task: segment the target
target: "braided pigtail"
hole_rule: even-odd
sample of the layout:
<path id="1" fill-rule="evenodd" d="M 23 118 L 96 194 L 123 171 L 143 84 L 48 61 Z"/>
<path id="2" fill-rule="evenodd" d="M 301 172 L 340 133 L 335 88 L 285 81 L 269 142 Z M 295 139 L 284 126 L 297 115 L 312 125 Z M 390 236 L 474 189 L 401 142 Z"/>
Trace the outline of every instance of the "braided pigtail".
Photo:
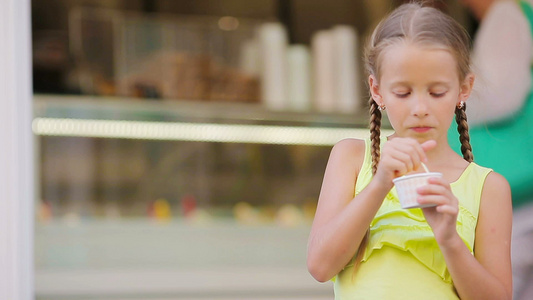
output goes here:
<path id="1" fill-rule="evenodd" d="M 468 130 L 469 129 L 467 121 L 466 110 L 466 104 L 462 103 L 459 107 L 456 107 L 455 112 L 457 125 L 457 129 L 459 134 L 459 138 L 461 143 L 461 151 L 465 160 L 471 163 L 474 159 L 472 149 L 470 142 L 470 138 Z"/>
<path id="2" fill-rule="evenodd" d="M 371 148 L 372 162 L 372 174 L 376 173 L 380 157 L 380 134 L 382 114 L 378 107 L 378 105 L 371 97 L 369 102 L 370 110 L 369 109 L 370 116 L 370 120 L 369 120 Z"/>
<path id="3" fill-rule="evenodd" d="M 382 116 L 381 112 L 378 107 L 377 103 L 370 97 L 369 104 L 370 122 L 369 120 L 370 128 L 371 153 L 372 157 L 372 174 L 374 175 L 377 170 L 377 166 L 379 162 L 380 154 L 380 138 L 381 120 Z M 360 244 L 355 257 L 354 262 L 354 271 L 352 275 L 352 280 L 353 280 L 355 273 L 359 266 L 362 260 L 366 247 L 368 243 L 370 232 L 368 228 Z"/>

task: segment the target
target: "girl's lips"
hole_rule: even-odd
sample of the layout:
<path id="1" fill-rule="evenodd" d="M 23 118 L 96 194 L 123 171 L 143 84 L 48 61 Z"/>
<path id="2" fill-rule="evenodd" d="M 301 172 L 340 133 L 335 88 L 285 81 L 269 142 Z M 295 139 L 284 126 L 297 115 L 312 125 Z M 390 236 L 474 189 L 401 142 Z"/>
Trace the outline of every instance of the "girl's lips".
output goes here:
<path id="1" fill-rule="evenodd" d="M 411 129 L 416 132 L 419 133 L 423 133 L 428 131 L 432 128 L 430 127 L 412 127 Z"/>

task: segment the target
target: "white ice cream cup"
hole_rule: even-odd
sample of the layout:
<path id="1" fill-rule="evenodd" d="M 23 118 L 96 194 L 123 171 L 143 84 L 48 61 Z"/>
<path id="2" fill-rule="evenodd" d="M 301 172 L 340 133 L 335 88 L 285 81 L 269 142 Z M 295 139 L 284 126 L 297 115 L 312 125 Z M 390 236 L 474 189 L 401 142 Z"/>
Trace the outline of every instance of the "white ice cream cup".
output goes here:
<path id="1" fill-rule="evenodd" d="M 420 205 L 417 200 L 419 196 L 416 190 L 420 187 L 428 184 L 428 179 L 432 177 L 442 177 L 442 173 L 434 172 L 428 172 L 424 173 L 420 173 L 409 175 L 403 176 L 393 179 L 394 186 L 395 185 L 399 200 L 402 208 L 406 209 L 413 208 L 419 208 L 435 206 L 436 205 L 432 204 Z"/>

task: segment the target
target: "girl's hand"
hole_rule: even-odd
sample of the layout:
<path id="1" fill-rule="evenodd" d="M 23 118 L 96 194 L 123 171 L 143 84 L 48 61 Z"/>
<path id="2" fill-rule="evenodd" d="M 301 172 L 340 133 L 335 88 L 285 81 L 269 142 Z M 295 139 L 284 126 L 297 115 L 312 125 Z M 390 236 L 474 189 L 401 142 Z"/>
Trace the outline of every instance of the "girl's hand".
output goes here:
<path id="1" fill-rule="evenodd" d="M 421 187 L 417 190 L 419 196 L 417 200 L 421 204 L 435 204 L 436 206 L 432 207 L 422 208 L 426 220 L 432 229 L 437 241 L 440 245 L 446 245 L 447 241 L 450 241 L 457 236 L 456 224 L 458 212 L 459 212 L 458 200 L 453 194 L 449 183 L 445 179 L 436 177 L 428 178 L 428 185 Z"/>
<path id="2" fill-rule="evenodd" d="M 377 171 L 374 177 L 374 179 L 379 181 L 386 186 L 393 186 L 392 180 L 395 178 L 416 170 L 421 166 L 421 162 L 427 162 L 425 151 L 432 149 L 436 146 L 436 142 L 432 140 L 419 144 L 415 139 L 409 138 L 401 138 L 397 137 L 390 140 L 385 143 L 381 153 L 381 156 Z"/>

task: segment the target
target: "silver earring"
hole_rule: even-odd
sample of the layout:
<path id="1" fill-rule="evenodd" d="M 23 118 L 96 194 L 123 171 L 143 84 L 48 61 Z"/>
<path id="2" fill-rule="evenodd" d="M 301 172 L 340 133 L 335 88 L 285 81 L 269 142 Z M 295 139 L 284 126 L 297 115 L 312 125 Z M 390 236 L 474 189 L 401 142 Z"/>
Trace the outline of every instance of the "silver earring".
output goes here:
<path id="1" fill-rule="evenodd" d="M 457 106 L 458 109 L 463 109 L 465 106 L 465 102 L 464 101 L 460 101 Z"/>
<path id="2" fill-rule="evenodd" d="M 380 111 L 384 111 L 386 108 L 387 107 L 383 104 L 379 104 L 378 106 L 378 110 Z"/>

